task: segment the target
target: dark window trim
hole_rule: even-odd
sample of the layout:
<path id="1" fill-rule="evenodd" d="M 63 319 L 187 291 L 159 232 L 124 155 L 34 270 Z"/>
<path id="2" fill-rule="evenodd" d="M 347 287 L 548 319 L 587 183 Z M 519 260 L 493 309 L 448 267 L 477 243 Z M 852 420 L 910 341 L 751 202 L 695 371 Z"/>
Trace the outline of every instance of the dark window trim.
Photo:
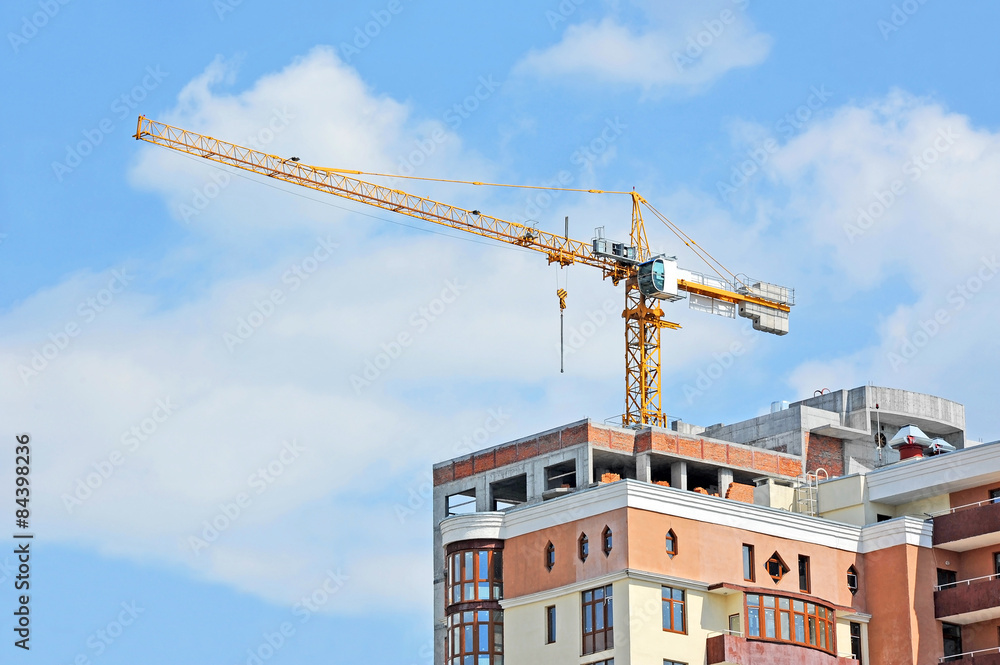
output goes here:
<path id="1" fill-rule="evenodd" d="M 811 566 L 810 557 L 802 555 L 798 555 L 799 591 L 807 594 L 811 593 Z"/>
<path id="2" fill-rule="evenodd" d="M 581 592 L 581 619 L 582 655 L 589 655 L 614 648 L 613 617 L 613 585 L 606 585 Z M 604 628 L 597 629 L 599 613 Z M 586 628 L 588 617 L 591 621 L 591 630 L 587 632 Z M 597 648 L 599 634 L 602 648 Z M 601 598 L 596 598 L 599 592 Z M 591 600 L 586 600 L 589 594 Z"/>
<path id="3" fill-rule="evenodd" d="M 783 579 L 784 575 L 791 571 L 790 569 L 776 550 L 764 564 L 765 570 L 771 578 L 776 584 Z M 771 572 L 769 565 L 773 561 L 778 562 L 778 574 L 776 575 Z"/>
<path id="4" fill-rule="evenodd" d="M 556 642 L 557 633 L 556 632 L 556 606 L 552 605 L 545 608 L 546 618 L 546 644 L 552 644 Z"/>
<path id="5" fill-rule="evenodd" d="M 744 566 L 744 581 L 755 582 L 755 555 L 754 546 L 749 544 L 744 543 L 742 553 L 744 558 L 743 562 Z M 749 552 L 749 562 L 746 561 L 746 553 Z M 747 572 L 749 572 L 750 577 L 746 577 Z"/>
<path id="6" fill-rule="evenodd" d="M 613 532 L 609 526 L 606 526 L 602 532 L 602 550 L 605 556 L 609 556 L 613 546 Z"/>
<path id="7" fill-rule="evenodd" d="M 854 595 L 856 594 L 859 589 L 860 584 L 858 572 L 855 566 L 852 564 L 847 571 L 847 582 L 849 591 Z M 851 585 L 851 579 L 852 575 L 854 579 L 854 586 Z"/>
<path id="8" fill-rule="evenodd" d="M 589 538 L 585 533 L 581 533 L 581 535 L 578 541 L 578 555 L 581 561 L 585 562 L 589 555 Z"/>
<path id="9" fill-rule="evenodd" d="M 544 562 L 546 567 L 548 571 L 551 571 L 554 566 L 555 562 L 555 547 L 551 541 L 549 541 L 546 546 L 544 552 Z"/>

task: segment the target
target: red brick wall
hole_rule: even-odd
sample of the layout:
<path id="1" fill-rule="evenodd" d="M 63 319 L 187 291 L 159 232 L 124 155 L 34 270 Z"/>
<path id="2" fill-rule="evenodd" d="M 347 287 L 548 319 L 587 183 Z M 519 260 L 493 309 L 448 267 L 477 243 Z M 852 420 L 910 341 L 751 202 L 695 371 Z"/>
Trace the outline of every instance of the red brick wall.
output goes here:
<path id="1" fill-rule="evenodd" d="M 754 504 L 754 486 L 733 482 L 730 485 L 726 493 L 726 498 L 750 504 Z"/>
<path id="2" fill-rule="evenodd" d="M 822 467 L 832 477 L 844 475 L 843 449 L 842 439 L 814 434 L 806 433 L 806 472 L 813 472 Z"/>
<path id="3" fill-rule="evenodd" d="M 700 438 L 690 438 L 659 431 L 647 430 L 637 435 L 633 432 L 582 424 L 478 453 L 435 470 L 434 483 L 438 485 L 589 441 L 594 445 L 633 454 L 650 450 L 684 456 L 753 471 L 760 471 L 794 477 L 802 474 L 800 458 L 762 449 L 710 441 Z M 839 439 L 813 436 L 807 446 L 810 462 L 817 461 L 810 469 L 823 465 L 832 476 L 843 474 L 842 456 Z"/>

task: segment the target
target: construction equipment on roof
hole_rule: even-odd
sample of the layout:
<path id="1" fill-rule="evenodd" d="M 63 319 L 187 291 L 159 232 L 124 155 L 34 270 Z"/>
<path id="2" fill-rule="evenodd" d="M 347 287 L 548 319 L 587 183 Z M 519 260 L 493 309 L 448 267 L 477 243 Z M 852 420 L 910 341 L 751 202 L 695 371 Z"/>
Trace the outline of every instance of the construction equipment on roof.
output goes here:
<path id="1" fill-rule="evenodd" d="M 621 424 L 627 428 L 646 425 L 669 426 L 662 408 L 661 329 L 679 329 L 679 324 L 665 320 L 661 302 L 674 302 L 688 296 L 690 308 L 735 319 L 736 314 L 752 320 L 754 329 L 778 335 L 787 334 L 789 309 L 795 303 L 793 290 L 732 273 L 637 193 L 594 190 L 568 190 L 594 193 L 629 195 L 632 202 L 631 232 L 628 241 L 607 239 L 599 228 L 591 242 L 578 241 L 529 226 L 439 202 L 353 177 L 358 175 L 385 176 L 391 175 L 305 165 L 296 157 L 282 158 L 139 116 L 134 138 L 222 164 L 494 240 L 539 252 L 562 267 L 580 263 L 600 269 L 604 278 L 625 286 L 625 409 Z M 644 206 L 715 272 L 715 277 L 680 268 L 675 256 L 651 255 L 642 214 Z M 464 182 L 473 185 L 511 186 L 494 183 Z M 565 303 L 565 294 L 559 293 L 561 308 Z"/>

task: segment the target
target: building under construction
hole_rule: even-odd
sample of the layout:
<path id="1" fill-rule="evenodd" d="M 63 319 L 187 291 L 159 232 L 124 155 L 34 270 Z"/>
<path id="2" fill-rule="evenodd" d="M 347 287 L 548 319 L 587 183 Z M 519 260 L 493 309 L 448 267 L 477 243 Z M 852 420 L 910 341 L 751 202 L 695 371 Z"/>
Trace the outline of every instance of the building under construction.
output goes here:
<path id="1" fill-rule="evenodd" d="M 638 665 L 786 663 L 811 664 L 1000 663 L 1000 443 L 971 445 L 965 439 L 964 406 L 946 399 L 895 389 L 869 386 L 820 394 L 802 402 L 773 404 L 768 415 L 729 425 L 622 428 L 585 420 L 437 464 L 434 468 L 434 564 L 436 665 L 634 664 Z"/>

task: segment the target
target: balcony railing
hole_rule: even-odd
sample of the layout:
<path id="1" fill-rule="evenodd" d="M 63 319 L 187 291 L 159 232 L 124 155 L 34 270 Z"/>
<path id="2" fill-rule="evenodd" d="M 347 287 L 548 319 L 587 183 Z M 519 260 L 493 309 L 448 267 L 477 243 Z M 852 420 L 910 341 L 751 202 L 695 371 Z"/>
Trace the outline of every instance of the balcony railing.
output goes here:
<path id="1" fill-rule="evenodd" d="M 933 514 L 933 542 L 934 546 L 945 545 L 951 550 L 960 551 L 1000 544 L 1000 501 L 993 499 L 967 504 Z"/>
<path id="2" fill-rule="evenodd" d="M 994 574 L 934 586 L 935 618 L 961 624 L 975 623 L 1000 618 L 1000 575 Z"/>
<path id="3" fill-rule="evenodd" d="M 944 663 L 958 664 L 967 663 L 974 663 L 978 665 L 995 665 L 1000 664 L 1000 647 L 992 647 L 992 648 L 977 650 L 950 656 L 946 656 L 939 658 L 938 663 Z"/>

